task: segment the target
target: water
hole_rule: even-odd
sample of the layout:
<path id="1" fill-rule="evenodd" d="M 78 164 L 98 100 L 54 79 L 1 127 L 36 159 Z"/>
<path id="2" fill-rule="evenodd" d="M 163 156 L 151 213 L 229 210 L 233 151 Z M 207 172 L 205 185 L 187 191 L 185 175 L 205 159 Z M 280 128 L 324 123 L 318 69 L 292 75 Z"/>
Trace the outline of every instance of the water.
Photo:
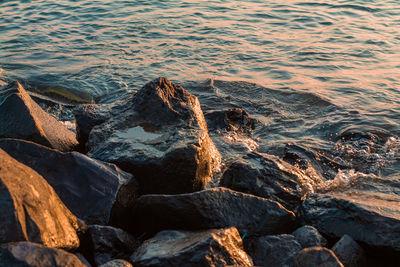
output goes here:
<path id="1" fill-rule="evenodd" d="M 4 70 L 3 79 L 19 79 L 31 91 L 87 101 L 110 102 L 136 90 L 155 77 L 164 76 L 183 84 L 199 97 L 205 112 L 232 107 L 242 107 L 260 122 L 250 137 L 227 132 L 224 137 L 227 142 L 245 144 L 241 148 L 279 155 L 289 161 L 298 156 L 308 162 L 326 178 L 360 177 L 360 173 L 387 176 L 397 174 L 400 170 L 398 162 L 400 107 L 400 2 L 396 0 L 348 0 L 344 1 L 322 0 L 264 1 L 250 0 L 245 2 L 232 0 L 218 1 L 147 0 L 135 1 L 108 0 L 96 1 L 55 0 L 37 1 L 0 1 L 0 68 Z"/>

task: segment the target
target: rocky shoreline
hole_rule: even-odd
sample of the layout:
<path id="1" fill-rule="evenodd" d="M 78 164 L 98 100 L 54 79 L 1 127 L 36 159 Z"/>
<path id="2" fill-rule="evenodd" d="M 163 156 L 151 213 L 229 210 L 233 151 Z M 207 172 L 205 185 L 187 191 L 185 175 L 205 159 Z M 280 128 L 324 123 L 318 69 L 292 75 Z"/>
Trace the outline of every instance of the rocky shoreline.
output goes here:
<path id="1" fill-rule="evenodd" d="M 258 122 L 242 109 L 208 110 L 204 113 L 198 99 L 183 88 L 164 78 L 158 78 L 148 83 L 135 94 L 112 104 L 82 104 L 73 108 L 76 124 L 76 133 L 41 108 L 17 81 L 3 86 L 0 91 L 0 206 L 3 211 L 0 217 L 0 266 L 289 266 L 397 266 L 400 259 L 400 179 L 365 178 L 346 190 L 310 190 L 309 187 L 318 188 L 319 182 L 301 168 L 295 167 L 302 159 L 294 152 L 289 150 L 283 159 L 266 153 L 241 151 L 234 157 L 230 145 L 219 133 L 228 131 L 238 137 L 249 136 Z"/>

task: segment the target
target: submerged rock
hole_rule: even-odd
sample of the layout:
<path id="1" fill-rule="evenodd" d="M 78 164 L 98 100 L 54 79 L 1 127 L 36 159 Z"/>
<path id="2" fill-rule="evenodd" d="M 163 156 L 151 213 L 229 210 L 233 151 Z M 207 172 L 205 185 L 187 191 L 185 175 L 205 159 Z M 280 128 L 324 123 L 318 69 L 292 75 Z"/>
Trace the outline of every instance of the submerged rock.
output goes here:
<path id="1" fill-rule="evenodd" d="M 70 151 L 76 149 L 78 145 L 75 133 L 67 129 L 67 127 L 51 115 L 47 113 L 35 102 L 32 99 L 21 85 L 16 81 L 3 88 L 0 94 L 0 137 L 24 139 L 38 143 L 62 151 Z"/>
<path id="2" fill-rule="evenodd" d="M 315 227 L 308 225 L 306 225 L 299 228 L 295 231 L 292 233 L 296 238 L 303 248 L 305 248 L 317 246 L 325 247 L 327 245 L 327 241 L 318 231 Z"/>
<path id="3" fill-rule="evenodd" d="M 214 188 L 194 193 L 177 195 L 146 195 L 142 196 L 136 200 L 131 212 L 127 214 L 127 218 L 119 220 L 118 222 L 126 223 L 125 227 L 130 231 L 140 233 L 154 233 L 161 230 L 172 229 L 197 230 L 202 229 L 236 227 L 243 234 L 250 235 L 263 235 L 283 233 L 294 228 L 295 214 L 285 209 L 282 205 L 277 202 L 223 188 Z"/>
<path id="4" fill-rule="evenodd" d="M 0 208 L 2 212 L 0 216 L 0 243 L 14 242 L 19 241 L 29 241 L 43 244 L 50 247 L 73 249 L 79 247 L 79 240 L 76 231 L 80 227 L 78 219 L 66 208 L 53 189 L 40 175 L 30 168 L 18 162 L 0 148 L 0 167 L 1 171 L 0 180 Z"/>
<path id="5" fill-rule="evenodd" d="M 232 227 L 227 229 L 208 230 L 200 232 L 170 231 L 164 231 L 159 233 L 154 237 L 144 242 L 135 252 L 132 256 L 131 260 L 134 266 L 214 266 L 226 266 L 230 265 L 237 266 L 253 266 L 251 258 L 246 253 L 243 249 L 242 241 L 236 228 Z"/>
<path id="6" fill-rule="evenodd" d="M 167 193 L 171 194 L 197 191 L 201 189 L 211 181 L 214 171 L 218 169 L 220 160 L 220 155 L 209 136 L 207 126 L 198 99 L 180 86 L 174 84 L 164 78 L 158 78 L 144 86 L 133 98 L 126 102 L 124 111 L 92 129 L 89 136 L 88 148 L 90 156 L 105 161 L 115 163 L 123 169 L 134 174 L 139 182 L 141 194 L 156 193 Z"/>
<path id="7" fill-rule="evenodd" d="M 342 263 L 347 267 L 358 267 L 365 266 L 367 262 L 366 257 L 366 255 L 363 249 L 348 235 L 344 235 L 333 247 L 332 249 L 335 254 Z"/>
<path id="8" fill-rule="evenodd" d="M 295 266 L 298 267 L 313 267 L 317 266 L 324 267 L 344 267 L 344 266 L 331 250 L 326 248 L 320 247 L 313 247 L 309 248 L 306 248 L 299 252 L 296 257 Z"/>
<path id="9" fill-rule="evenodd" d="M 20 162 L 30 167 L 40 174 L 54 189 L 65 205 L 78 217 L 92 224 L 108 224 L 111 212 L 115 205 L 115 209 L 124 204 L 122 202 L 135 197 L 130 195 L 135 195 L 135 188 L 131 188 L 134 181 L 130 182 L 132 175 L 121 170 L 115 165 L 98 161 L 76 152 L 63 153 L 31 142 L 11 139 L 0 139 L 0 147 Z M 128 186 L 131 190 L 123 190 Z"/>
<path id="10" fill-rule="evenodd" d="M 250 116 L 245 110 L 238 108 L 231 108 L 226 110 L 221 110 L 209 112 L 205 115 L 206 120 L 209 128 L 214 130 L 235 131 L 239 131 L 245 133 L 249 133 L 255 128 L 256 120 L 250 117 Z"/>

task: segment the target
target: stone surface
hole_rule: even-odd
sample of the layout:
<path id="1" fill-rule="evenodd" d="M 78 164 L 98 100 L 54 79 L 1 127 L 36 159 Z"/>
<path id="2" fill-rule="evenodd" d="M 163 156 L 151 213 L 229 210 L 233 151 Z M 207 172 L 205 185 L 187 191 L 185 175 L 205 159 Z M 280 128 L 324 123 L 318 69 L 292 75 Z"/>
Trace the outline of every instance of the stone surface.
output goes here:
<path id="1" fill-rule="evenodd" d="M 230 265 L 237 266 L 253 266 L 251 258 L 246 253 L 243 249 L 242 241 L 236 228 L 232 227 L 233 228 L 210 230 L 199 232 L 171 231 L 164 231 L 159 233 L 154 237 L 144 242 L 135 252 L 131 257 L 131 261 L 134 266 L 226 266 Z"/>
<path id="2" fill-rule="evenodd" d="M 0 148 L 2 148 L 14 158 L 33 169 L 46 179 L 46 180 L 54 189 L 65 205 L 78 217 L 91 224 L 108 224 L 111 211 L 114 205 L 122 205 L 120 199 L 126 200 L 130 198 L 128 193 L 134 194 L 134 190 L 127 191 L 120 188 L 127 187 L 132 187 L 129 183 L 133 176 L 121 170 L 113 164 L 97 161 L 77 152 L 71 152 L 65 153 L 26 141 L 9 139 L 0 140 Z M 119 198 L 116 197 L 120 194 Z"/>
<path id="3" fill-rule="evenodd" d="M 220 155 L 209 136 L 207 126 L 198 99 L 180 86 L 174 84 L 164 78 L 159 78 L 147 84 L 125 104 L 126 110 L 92 129 L 89 136 L 88 147 L 90 156 L 105 161 L 115 163 L 123 169 L 134 174 L 138 180 L 141 194 L 158 193 L 166 193 L 171 194 L 198 191 L 210 182 L 215 171 L 219 171 Z"/>
<path id="4" fill-rule="evenodd" d="M 119 220 L 118 222 L 129 223 L 122 229 L 129 229 L 129 231 L 140 233 L 155 233 L 161 230 L 172 229 L 197 230 L 202 229 L 236 227 L 243 234 L 250 235 L 264 235 L 282 233 L 294 228 L 295 214 L 287 210 L 277 202 L 223 188 L 214 188 L 198 192 L 176 195 L 145 195 L 137 199 L 130 213 L 127 214 L 128 218 Z"/>
<path id="5" fill-rule="evenodd" d="M 299 252 L 296 257 L 295 264 L 296 267 L 317 267 L 315 266 L 322 267 L 344 267 L 344 266 L 330 249 L 325 248 L 321 247 L 313 247 L 309 248 L 306 248 Z"/>
<path id="6" fill-rule="evenodd" d="M 303 248 L 305 248 L 317 246 L 325 247 L 327 245 L 327 241 L 318 231 L 315 227 L 308 225 L 306 225 L 299 228 L 295 231 L 292 233 Z"/>
<path id="7" fill-rule="evenodd" d="M 20 163 L 8 155 L 4 150 L 0 149 L 0 208 L 2 212 L 0 216 L 0 243 L 14 242 L 19 241 L 29 241 L 43 244 L 49 247 L 66 248 L 71 249 L 79 247 L 79 241 L 76 230 L 80 229 L 80 223 L 76 217 L 66 208 L 53 189 L 39 174 L 30 168 Z"/>
<path id="8" fill-rule="evenodd" d="M 209 112 L 205 115 L 206 120 L 208 126 L 210 130 L 237 131 L 240 131 L 245 133 L 249 133 L 254 129 L 256 122 L 245 110 L 238 108 L 231 108 L 226 110 L 220 110 Z"/>
<path id="9" fill-rule="evenodd" d="M 29 140 L 62 151 L 70 151 L 77 148 L 78 144 L 75 133 L 67 129 L 67 127 L 51 115 L 47 113 L 35 102 L 32 99 L 21 85 L 16 81 L 3 88 L 0 94 L 0 137 L 15 138 Z"/>
<path id="10" fill-rule="evenodd" d="M 14 243 L 2 244 L 0 247 L 0 266 L 33 267 L 65 267 L 69 266 L 74 267 L 87 267 L 77 256 L 73 254 L 60 249 L 53 248 L 49 248 L 39 244 L 28 242 L 18 242 Z"/>
<path id="11" fill-rule="evenodd" d="M 363 249 L 348 235 L 344 235 L 332 248 L 332 250 L 341 262 L 347 267 L 357 267 L 366 266 L 367 261 L 366 259 L 366 255 Z"/>
<path id="12" fill-rule="evenodd" d="M 302 248 L 298 241 L 291 235 L 284 234 L 280 235 L 274 235 L 261 237 L 256 239 L 249 253 L 253 260 L 256 266 L 263 266 L 270 267 L 268 266 L 281 267 L 293 267 L 295 262 L 295 258 L 298 253 Z"/>
<path id="13" fill-rule="evenodd" d="M 133 267 L 132 264 L 131 264 L 127 261 L 119 259 L 115 260 L 113 260 L 104 264 L 98 266 L 101 267 Z"/>

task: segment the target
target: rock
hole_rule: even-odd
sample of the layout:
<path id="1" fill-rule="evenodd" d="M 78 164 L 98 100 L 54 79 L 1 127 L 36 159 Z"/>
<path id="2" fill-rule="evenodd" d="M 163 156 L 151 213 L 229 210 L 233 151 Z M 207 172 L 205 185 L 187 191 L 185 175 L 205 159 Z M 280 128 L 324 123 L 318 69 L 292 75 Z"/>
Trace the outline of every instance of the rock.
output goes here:
<path id="1" fill-rule="evenodd" d="M 159 78 L 147 84 L 129 101 L 125 103 L 126 110 L 102 124 L 94 127 L 90 132 L 88 146 L 90 156 L 97 159 L 116 164 L 126 171 L 133 173 L 138 180 L 141 194 L 158 193 L 173 194 L 189 192 L 200 190 L 211 181 L 214 172 L 218 170 L 220 161 L 220 156 L 208 134 L 207 126 L 197 98 L 189 93 L 180 86 L 174 84 L 164 78 Z"/>
<path id="2" fill-rule="evenodd" d="M 101 265 L 98 267 L 133 267 L 132 264 L 131 264 L 127 261 L 119 259 L 115 260 L 114 260 Z"/>
<path id="3" fill-rule="evenodd" d="M 344 235 L 333 247 L 332 250 L 341 262 L 347 267 L 358 267 L 365 266 L 367 261 L 366 260 L 366 255 L 363 249 L 348 235 Z"/>
<path id="4" fill-rule="evenodd" d="M 292 233 L 303 248 L 305 248 L 317 246 L 325 247 L 327 245 L 327 241 L 318 231 L 315 227 L 308 225 L 306 225 L 299 228 L 295 231 Z"/>
<path id="5" fill-rule="evenodd" d="M 140 242 L 129 234 L 122 230 L 108 226 L 92 225 L 88 227 L 91 238 L 93 246 L 94 261 L 98 265 L 104 264 L 114 259 L 123 259 L 128 260 L 130 256 L 134 251 L 140 244 Z"/>
<path id="6" fill-rule="evenodd" d="M 71 253 L 65 251 L 61 249 L 51 248 L 46 247 L 42 245 L 29 242 L 17 242 L 15 243 L 2 244 L 0 247 L 0 266 L 5 266 L 46 267 L 87 267 L 78 257 Z"/>
<path id="7" fill-rule="evenodd" d="M 17 82 L 13 82 L 3 89 L 0 96 L 0 137 L 5 138 L 15 138 L 29 140 L 62 151 L 70 151 L 75 149 L 78 144 L 75 133 L 67 129 L 65 125 L 46 112 L 35 102 L 31 98 L 22 86 Z"/>
<path id="8" fill-rule="evenodd" d="M 279 157 L 263 153 L 258 153 L 254 152 L 248 154 L 241 159 L 237 160 L 230 165 L 224 173 L 220 183 L 220 186 L 226 187 L 238 191 L 266 198 L 280 202 L 287 208 L 293 210 L 300 205 L 300 193 L 297 188 L 301 175 L 297 173 L 294 167 L 280 159 Z"/>
<path id="9" fill-rule="evenodd" d="M 29 241 L 43 244 L 49 247 L 72 249 L 79 247 L 79 240 L 76 231 L 81 229 L 80 221 L 66 208 L 53 189 L 40 175 L 30 168 L 18 162 L 0 148 L 0 210 L 2 210 L 0 217 L 0 243 L 4 243 L 20 241 Z"/>
<path id="10" fill-rule="evenodd" d="M 255 241 L 250 253 L 255 265 L 258 266 L 293 267 L 295 262 L 295 258 L 298 253 L 302 248 L 298 241 L 291 235 L 284 234 L 280 235 L 276 235 L 260 237 Z"/>
<path id="11" fill-rule="evenodd" d="M 84 256 L 80 253 L 75 253 L 75 256 L 78 257 L 81 262 L 88 267 L 92 267 L 92 266 Z"/>
<path id="12" fill-rule="evenodd" d="M 237 228 L 243 234 L 250 235 L 264 235 L 282 233 L 294 228 L 295 216 L 293 212 L 286 210 L 282 205 L 277 202 L 223 188 L 214 188 L 198 192 L 176 195 L 144 195 L 137 199 L 130 213 L 127 213 L 128 218 L 119 220 L 118 222 L 127 222 L 126 228 L 120 227 L 136 233 L 155 233 L 161 230 L 173 229 L 194 230 L 217 228 L 225 228 L 233 226 Z"/>
<path id="13" fill-rule="evenodd" d="M 317 267 L 315 266 L 322 267 L 344 267 L 344 266 L 330 249 L 325 248 L 321 247 L 312 247 L 310 248 L 306 248 L 302 250 L 297 254 L 295 262 L 295 267 Z"/>
<path id="14" fill-rule="evenodd" d="M 78 217 L 92 224 L 108 224 L 110 217 L 110 213 L 114 206 L 117 208 L 130 198 L 130 194 L 134 194 L 134 186 L 130 185 L 135 181 L 130 182 L 132 175 L 122 171 L 114 165 L 95 160 L 77 152 L 71 152 L 65 153 L 26 141 L 10 139 L 0 139 L 0 147 L 20 162 L 28 166 L 33 169 L 46 179 L 46 180 L 54 189 L 65 205 Z M 125 191 L 125 187 L 133 188 Z"/>
<path id="15" fill-rule="evenodd" d="M 210 130 L 239 131 L 246 133 L 250 133 L 254 129 L 256 122 L 246 111 L 240 108 L 232 108 L 225 110 L 220 110 L 209 112 L 205 115 L 206 120 L 208 126 Z"/>
<path id="16" fill-rule="evenodd" d="M 242 266 L 253 266 L 251 258 L 246 253 L 243 249 L 242 241 L 236 228 L 232 227 L 227 229 L 216 229 L 199 232 L 171 231 L 163 231 L 159 233 L 154 237 L 144 242 L 135 252 L 132 256 L 131 260 L 134 266 L 225 266 L 229 265 Z"/>

